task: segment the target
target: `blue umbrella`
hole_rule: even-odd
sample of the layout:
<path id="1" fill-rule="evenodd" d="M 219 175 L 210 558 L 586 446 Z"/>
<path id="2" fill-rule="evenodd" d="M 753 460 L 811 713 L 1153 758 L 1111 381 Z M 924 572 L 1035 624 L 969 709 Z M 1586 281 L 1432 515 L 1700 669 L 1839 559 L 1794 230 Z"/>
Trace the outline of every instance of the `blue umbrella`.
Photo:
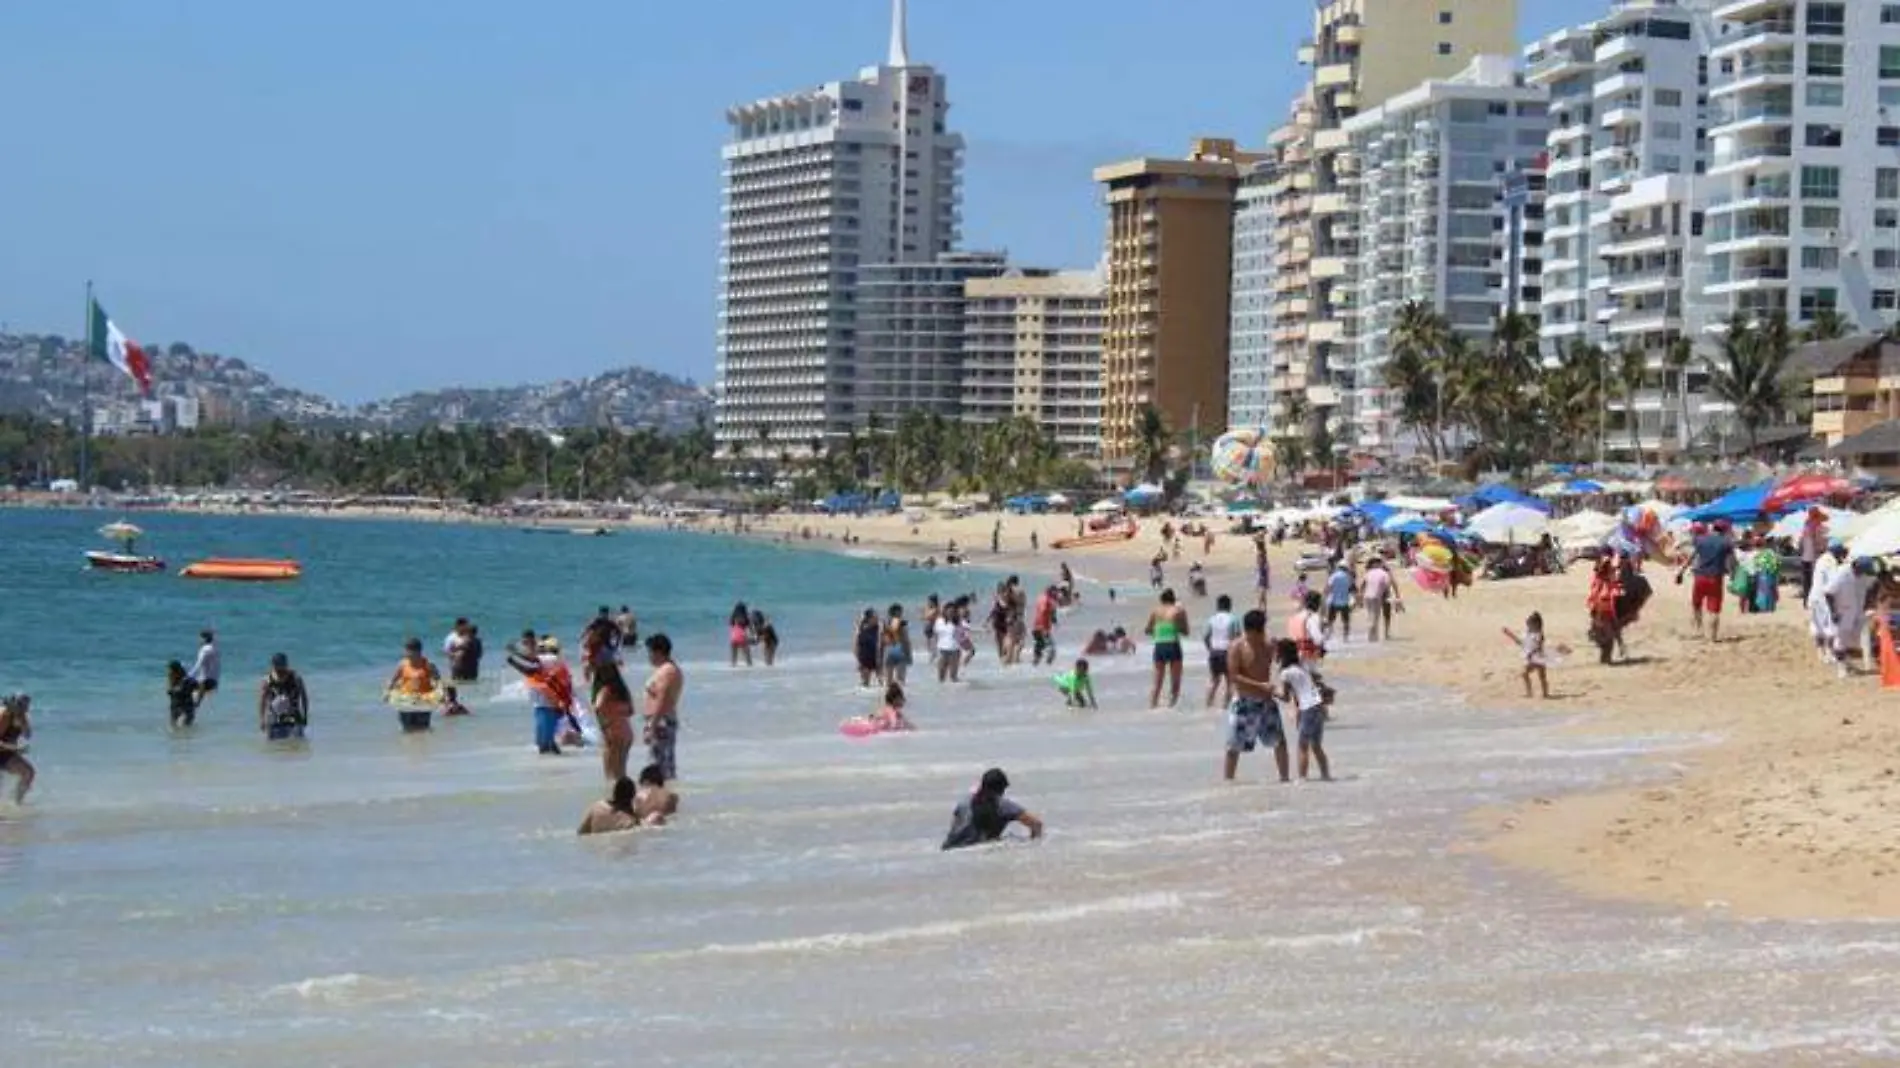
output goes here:
<path id="1" fill-rule="evenodd" d="M 1715 500 L 1682 513 L 1678 518 L 1694 522 L 1710 522 L 1718 520 L 1727 520 L 1731 522 L 1751 522 L 1764 517 L 1763 505 L 1775 483 L 1772 479 L 1757 484 L 1736 489 Z"/>
<path id="2" fill-rule="evenodd" d="M 1597 482 L 1581 479 L 1577 479 L 1564 484 L 1564 490 L 1568 493 L 1578 495 L 1600 494 L 1604 491 L 1604 487 Z"/>

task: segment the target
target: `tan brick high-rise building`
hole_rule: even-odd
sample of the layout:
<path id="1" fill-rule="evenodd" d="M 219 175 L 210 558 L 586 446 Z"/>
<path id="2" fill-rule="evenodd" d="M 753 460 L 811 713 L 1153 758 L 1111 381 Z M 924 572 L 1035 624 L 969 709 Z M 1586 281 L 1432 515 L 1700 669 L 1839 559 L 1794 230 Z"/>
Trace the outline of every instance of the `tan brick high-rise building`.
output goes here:
<path id="1" fill-rule="evenodd" d="M 1144 158 L 1103 166 L 1094 172 L 1095 181 L 1105 187 L 1109 219 L 1106 253 L 1107 295 L 1103 348 L 1102 451 L 1108 468 L 1126 470 L 1131 466 L 1143 411 L 1152 404 L 1173 433 L 1198 427 L 1204 437 L 1225 429 L 1232 216 L 1241 167 L 1263 157 L 1237 151 L 1232 140 L 1197 139 L 1186 160 Z"/>
<path id="2" fill-rule="evenodd" d="M 1332 421 L 1351 384 L 1356 308 L 1348 267 L 1359 250 L 1356 211 L 1358 169 L 1349 149 L 1343 121 L 1427 80 L 1451 78 L 1479 55 L 1510 55 L 1516 48 L 1517 0 L 1334 0 L 1316 7 L 1313 37 L 1301 46 L 1299 59 L 1312 68 L 1312 78 L 1294 101 L 1289 122 L 1272 135 L 1271 144 L 1279 170 L 1276 203 L 1285 202 L 1275 240 L 1277 294 L 1272 405 L 1275 420 L 1285 418 L 1291 394 L 1303 394 L 1314 419 Z M 1337 439 L 1350 436 L 1342 425 Z"/>

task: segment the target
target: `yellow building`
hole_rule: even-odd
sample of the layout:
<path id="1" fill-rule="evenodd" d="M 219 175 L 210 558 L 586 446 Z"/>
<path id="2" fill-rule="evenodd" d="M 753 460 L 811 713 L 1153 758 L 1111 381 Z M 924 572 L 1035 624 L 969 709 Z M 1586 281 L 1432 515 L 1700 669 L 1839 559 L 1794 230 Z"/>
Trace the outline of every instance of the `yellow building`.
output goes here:
<path id="1" fill-rule="evenodd" d="M 1186 160 L 1143 158 L 1100 167 L 1093 174 L 1104 188 L 1109 218 L 1106 255 L 1106 321 L 1103 335 L 1102 451 L 1108 468 L 1126 470 L 1132 466 L 1143 410 L 1153 405 L 1172 433 L 1198 428 L 1205 437 L 1225 428 L 1233 200 L 1242 167 L 1265 157 L 1237 151 L 1232 140 L 1196 140 Z"/>
<path id="2" fill-rule="evenodd" d="M 1104 281 L 1101 271 L 1054 271 L 1018 268 L 997 277 L 968 279 L 965 284 L 961 418 L 972 423 L 995 423 L 1017 415 L 1033 419 L 1067 457 L 1091 461 L 1100 459 L 1102 338 L 1104 318 Z"/>
<path id="3" fill-rule="evenodd" d="M 1480 54 L 1508 55 L 1516 53 L 1517 0 L 1333 0 L 1316 8 L 1312 38 L 1301 45 L 1299 59 L 1313 69 L 1309 83 L 1295 99 L 1289 123 L 1271 136 L 1280 171 L 1288 222 L 1276 235 L 1276 276 L 1285 287 L 1275 310 L 1274 416 L 1284 419 L 1291 395 L 1303 393 L 1315 418 L 1331 420 L 1350 387 L 1352 341 L 1356 335 L 1356 313 L 1348 266 L 1357 253 L 1357 171 L 1343 126 L 1345 119 L 1429 80 L 1451 78 Z"/>

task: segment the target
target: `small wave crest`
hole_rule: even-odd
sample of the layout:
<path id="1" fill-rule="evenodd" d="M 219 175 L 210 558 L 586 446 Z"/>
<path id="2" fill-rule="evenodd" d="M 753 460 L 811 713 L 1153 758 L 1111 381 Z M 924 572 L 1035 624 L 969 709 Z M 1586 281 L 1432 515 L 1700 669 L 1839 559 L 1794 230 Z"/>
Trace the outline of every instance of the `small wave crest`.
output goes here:
<path id="1" fill-rule="evenodd" d="M 294 998 L 313 1003 L 331 1005 L 357 1005 L 397 1000 L 411 992 L 411 987 L 405 983 L 372 977 L 353 972 L 309 978 L 273 987 L 267 992 L 274 997 Z"/>

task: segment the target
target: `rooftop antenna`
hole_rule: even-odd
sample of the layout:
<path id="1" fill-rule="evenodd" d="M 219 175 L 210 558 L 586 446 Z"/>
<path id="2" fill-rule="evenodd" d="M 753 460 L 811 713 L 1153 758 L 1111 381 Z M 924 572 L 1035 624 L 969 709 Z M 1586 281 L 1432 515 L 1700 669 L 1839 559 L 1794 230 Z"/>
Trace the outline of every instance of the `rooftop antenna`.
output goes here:
<path id="1" fill-rule="evenodd" d="M 906 0 L 893 0 L 892 11 L 892 24 L 888 65 L 895 68 L 903 68 L 911 65 L 908 51 L 907 36 L 907 9 Z"/>

